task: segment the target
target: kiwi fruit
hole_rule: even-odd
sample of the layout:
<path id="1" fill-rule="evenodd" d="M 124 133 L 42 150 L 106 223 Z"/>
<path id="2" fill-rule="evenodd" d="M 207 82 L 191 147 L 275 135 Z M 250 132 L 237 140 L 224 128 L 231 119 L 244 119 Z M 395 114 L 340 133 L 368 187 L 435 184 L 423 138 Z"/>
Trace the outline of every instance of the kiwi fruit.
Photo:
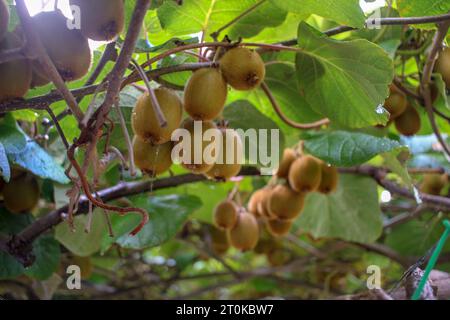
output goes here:
<path id="1" fill-rule="evenodd" d="M 290 261 L 291 259 L 291 255 L 289 251 L 280 247 L 277 247 L 270 251 L 266 256 L 269 263 L 272 267 L 279 267 L 284 265 Z"/>
<path id="2" fill-rule="evenodd" d="M 406 109 L 408 102 L 406 96 L 406 95 L 393 85 L 391 85 L 390 88 L 390 93 L 389 97 L 385 100 L 384 105 L 385 109 L 390 113 L 390 119 L 394 119 L 401 115 Z"/>
<path id="3" fill-rule="evenodd" d="M 161 87 L 154 90 L 155 95 L 158 102 L 167 122 L 166 127 L 161 127 L 153 107 L 152 100 L 148 92 L 140 96 L 134 107 L 131 118 L 132 127 L 135 134 L 139 136 L 146 141 L 156 144 L 162 144 L 171 140 L 171 135 L 180 125 L 183 111 L 182 102 L 174 91 Z"/>
<path id="4" fill-rule="evenodd" d="M 4 101 L 22 97 L 26 94 L 30 87 L 32 71 L 30 62 L 24 58 L 3 63 L 0 64 L 0 101 Z M 0 50 L 16 48 L 21 45 L 21 40 L 15 33 L 7 33 L 0 43 Z"/>
<path id="5" fill-rule="evenodd" d="M 212 120 L 219 116 L 224 108 L 227 96 L 227 84 L 219 70 L 212 68 L 204 68 L 194 72 L 187 84 L 184 93 L 184 106 L 187 113 L 195 120 Z"/>
<path id="6" fill-rule="evenodd" d="M 15 213 L 27 213 L 35 207 L 38 203 L 40 194 L 39 189 L 38 181 L 32 175 L 28 174 L 24 174 L 12 180 L 8 183 L 6 183 L 3 189 L 4 205 L 10 212 Z"/>
<path id="7" fill-rule="evenodd" d="M 425 174 L 423 178 L 423 180 L 420 187 L 420 191 L 427 194 L 436 195 L 440 195 L 442 190 L 448 182 L 448 176 L 445 174 L 437 174 L 434 173 L 430 174 Z"/>
<path id="8" fill-rule="evenodd" d="M 70 4 L 78 6 L 80 9 L 81 29 L 81 33 L 86 37 L 96 41 L 109 41 L 114 39 L 123 30 L 125 21 L 124 16 L 124 0 L 70 0 Z"/>
<path id="9" fill-rule="evenodd" d="M 86 75 L 89 70 L 91 63 L 91 52 L 89 46 L 88 40 L 81 34 L 80 30 L 74 29 L 69 29 L 67 25 L 67 18 L 59 11 L 42 12 L 32 17 L 32 23 L 38 35 L 50 58 L 63 79 L 66 81 L 71 81 L 79 79 Z M 35 62 L 34 65 L 36 71 L 44 78 L 48 77 L 39 63 Z"/>
<path id="10" fill-rule="evenodd" d="M 31 83 L 30 87 L 32 88 L 44 86 L 50 83 L 50 82 L 49 78 L 46 77 L 37 71 L 35 66 L 33 64 L 32 70 L 32 74 Z"/>
<path id="11" fill-rule="evenodd" d="M 232 229 L 235 225 L 237 221 L 238 213 L 238 209 L 235 203 L 229 200 L 221 201 L 215 208 L 214 213 L 214 220 L 215 224 L 218 228 L 227 229 Z"/>
<path id="12" fill-rule="evenodd" d="M 166 143 L 159 145 L 154 145 L 150 143 L 145 141 L 138 136 L 134 136 L 132 144 L 133 144 L 134 163 L 142 172 L 151 176 L 155 176 L 162 173 L 166 171 L 171 167 L 172 163 L 172 151 L 173 143 L 170 141 Z"/>
<path id="13" fill-rule="evenodd" d="M 87 280 L 88 279 L 92 276 L 93 272 L 93 265 L 90 257 L 86 257 L 74 256 L 72 260 L 72 264 L 77 265 L 80 269 L 80 275 L 83 280 Z"/>
<path id="14" fill-rule="evenodd" d="M 218 156 L 217 161 L 214 165 L 205 175 L 210 178 L 221 181 L 225 181 L 235 176 L 240 172 L 241 168 L 242 157 L 243 147 L 241 139 L 239 135 L 235 130 L 231 129 L 220 129 L 222 136 L 222 144 Z M 228 154 L 228 151 L 232 151 L 232 155 Z"/>
<path id="15" fill-rule="evenodd" d="M 223 255 L 229 249 L 230 245 L 230 244 L 227 232 L 224 230 L 219 229 L 211 225 L 210 225 L 209 229 L 209 233 L 211 237 L 211 244 L 213 252 L 218 255 Z"/>
<path id="16" fill-rule="evenodd" d="M 190 146 L 190 155 L 185 155 L 183 150 L 186 146 L 182 140 L 176 145 L 181 144 L 181 156 L 189 159 L 182 159 L 181 162 L 182 166 L 194 173 L 199 174 L 203 174 L 211 170 L 214 165 L 211 161 L 205 161 L 204 156 L 206 151 L 209 155 L 209 152 L 214 161 L 218 157 L 219 151 L 213 146 L 216 144 L 214 138 L 210 141 L 203 139 L 204 135 L 207 130 L 217 130 L 216 135 L 220 136 L 220 131 L 214 123 L 210 121 L 194 121 L 193 119 L 187 118 L 180 127 L 187 130 L 191 141 Z M 196 132 L 195 127 L 202 129 Z"/>
<path id="17" fill-rule="evenodd" d="M 248 211 L 257 217 L 261 216 L 262 215 L 258 208 L 259 203 L 262 201 L 262 196 L 263 192 L 261 188 L 260 190 L 255 191 L 251 196 L 248 202 L 247 207 Z"/>
<path id="18" fill-rule="evenodd" d="M 420 116 L 416 109 L 409 104 L 407 108 L 400 116 L 394 120 L 397 131 L 401 134 L 405 136 L 412 136 L 419 132 L 421 127 L 421 121 Z"/>
<path id="19" fill-rule="evenodd" d="M 243 47 L 237 47 L 226 52 L 220 60 L 220 68 L 225 79 L 235 90 L 250 90 L 256 87 L 264 80 L 265 74 L 265 66 L 264 62 L 258 53 Z"/>
<path id="20" fill-rule="evenodd" d="M 0 39 L 1 41 L 7 32 L 9 23 L 9 21 L 10 15 L 8 6 L 4 0 L 0 0 Z"/>
<path id="21" fill-rule="evenodd" d="M 450 48 L 446 47 L 440 53 L 438 58 L 436 62 L 435 69 L 442 77 L 445 83 L 447 88 L 450 88 Z"/>
<path id="22" fill-rule="evenodd" d="M 321 167 L 320 163 L 318 159 L 310 155 L 304 155 L 295 160 L 292 164 L 290 168 L 288 177 L 289 183 L 291 187 L 294 191 L 304 193 L 309 192 L 316 191 L 320 184 L 321 178 Z"/>
<path id="23" fill-rule="evenodd" d="M 329 165 L 321 160 L 321 180 L 320 184 L 318 188 L 318 191 L 324 194 L 328 194 L 335 191 L 337 189 L 338 181 L 338 171 L 336 167 Z"/>
<path id="24" fill-rule="evenodd" d="M 287 179 L 291 165 L 296 159 L 297 158 L 297 154 L 295 150 L 288 148 L 283 151 L 283 154 L 282 159 L 279 166 L 279 167 L 277 171 L 277 175 L 279 178 L 283 178 Z"/>
<path id="25" fill-rule="evenodd" d="M 255 217 L 251 214 L 247 212 L 243 211 L 239 213 L 237 222 L 233 229 L 231 229 L 229 233 L 229 237 L 231 245 L 237 249 L 244 251 L 251 250 L 257 245 L 259 237 L 259 228 L 258 223 Z"/>
<path id="26" fill-rule="evenodd" d="M 296 218 L 300 214 L 303 209 L 304 205 L 304 194 L 295 192 L 286 185 L 277 185 L 272 191 L 270 196 L 268 200 L 268 209 L 271 215 L 276 217 L 281 220 L 291 220 Z"/>
<path id="27" fill-rule="evenodd" d="M 288 234 L 292 226 L 293 222 L 290 220 L 273 219 L 266 222 L 268 223 L 266 224 L 268 232 L 273 236 L 277 237 L 284 236 Z"/>

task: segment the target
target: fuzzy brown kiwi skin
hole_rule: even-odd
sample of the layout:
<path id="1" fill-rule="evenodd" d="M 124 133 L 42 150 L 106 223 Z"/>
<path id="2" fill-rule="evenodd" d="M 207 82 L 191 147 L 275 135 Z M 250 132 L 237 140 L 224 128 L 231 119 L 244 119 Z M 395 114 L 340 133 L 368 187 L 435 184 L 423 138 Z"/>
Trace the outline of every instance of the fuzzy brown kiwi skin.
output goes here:
<path id="1" fill-rule="evenodd" d="M 8 5 L 6 4 L 5 0 L 0 0 L 0 41 L 1 41 L 7 32 L 9 23 L 9 19 L 10 17 Z"/>
<path id="2" fill-rule="evenodd" d="M 215 208 L 214 213 L 214 220 L 215 224 L 218 228 L 227 229 L 227 230 L 232 229 L 235 225 L 237 221 L 238 215 L 238 209 L 235 203 L 229 200 L 221 201 Z"/>
<path id="3" fill-rule="evenodd" d="M 187 113 L 195 120 L 212 120 L 219 116 L 224 108 L 227 96 L 227 84 L 219 70 L 214 68 L 204 68 L 194 72 L 187 83 L 184 93 L 184 106 Z"/>
<path id="4" fill-rule="evenodd" d="M 193 119 L 188 118 L 182 123 L 181 128 L 186 129 L 190 133 L 191 141 L 191 157 L 187 164 L 183 162 L 180 164 L 185 168 L 193 173 L 198 174 L 204 174 L 211 170 L 215 163 L 208 163 L 201 157 L 202 161 L 199 163 L 195 163 L 194 152 L 194 143 L 195 125 Z M 217 134 L 220 134 L 219 130 L 213 122 L 209 121 L 201 121 L 202 131 L 202 136 L 208 129 L 217 130 Z M 204 151 L 213 141 L 203 141 L 202 146 L 202 156 Z M 218 151 L 214 155 L 216 158 L 218 155 Z M 180 144 L 183 143 L 181 138 Z"/>
<path id="5" fill-rule="evenodd" d="M 30 62 L 24 59 L 20 59 L 2 63 L 0 65 L 0 101 L 5 101 L 23 97 L 30 88 L 32 71 Z M 8 32 L 0 43 L 0 50 L 11 49 L 18 48 L 21 44 L 21 40 L 15 33 Z"/>
<path id="6" fill-rule="evenodd" d="M 265 74 L 265 66 L 264 62 L 257 52 L 241 47 L 237 47 L 226 52 L 220 60 L 220 68 L 225 79 L 235 90 L 250 90 L 255 88 L 264 80 Z"/>
<path id="7" fill-rule="evenodd" d="M 441 74 L 444 81 L 446 85 L 446 87 L 450 89 L 450 48 L 446 46 L 439 54 L 439 56 L 436 62 L 435 69 L 437 72 Z"/>
<path id="8" fill-rule="evenodd" d="M 255 217 L 251 214 L 244 211 L 239 214 L 237 223 L 234 228 L 229 231 L 229 237 L 231 245 L 237 249 L 244 251 L 246 251 L 254 249 L 258 242 L 259 238 L 259 228 L 258 223 Z"/>
<path id="9" fill-rule="evenodd" d="M 326 163 L 322 161 L 321 162 L 321 180 L 320 184 L 318 188 L 318 191 L 324 194 L 329 194 L 335 191 L 336 191 L 338 183 L 339 176 L 337 168 L 333 166 L 331 166 Z"/>
<path id="10" fill-rule="evenodd" d="M 271 215 L 276 217 L 280 220 L 290 220 L 294 219 L 299 216 L 304 206 L 304 194 L 298 193 L 292 190 L 286 185 L 277 185 L 273 190 L 268 202 L 268 209 Z"/>
<path id="11" fill-rule="evenodd" d="M 284 236 L 288 234 L 292 226 L 293 222 L 290 220 L 284 220 L 275 219 L 267 221 L 267 229 L 270 234 L 275 237 L 279 237 Z"/>
<path id="12" fill-rule="evenodd" d="M 248 202 L 247 207 L 248 211 L 257 217 L 259 217 L 263 215 L 260 211 L 258 207 L 261 201 L 262 201 L 263 192 L 260 188 L 260 190 L 256 190 L 251 196 Z"/>
<path id="13" fill-rule="evenodd" d="M 208 229 L 211 241 L 211 245 L 213 252 L 219 255 L 223 255 L 230 247 L 230 243 L 228 235 L 226 231 L 224 230 L 219 229 L 211 225 L 207 225 L 210 227 Z"/>
<path id="14" fill-rule="evenodd" d="M 436 174 L 432 173 L 434 174 L 428 174 L 424 175 L 424 177 L 420 187 L 420 191 L 427 194 L 436 195 L 440 195 L 442 190 L 448 182 L 448 176 L 445 174 Z"/>
<path id="15" fill-rule="evenodd" d="M 38 181 L 34 177 L 29 174 L 24 174 L 12 180 L 4 186 L 3 190 L 4 204 L 9 211 L 13 213 L 27 213 L 35 207 L 38 203 L 40 194 L 39 189 Z"/>
<path id="16" fill-rule="evenodd" d="M 416 109 L 409 104 L 407 108 L 402 114 L 402 115 L 395 119 L 395 126 L 398 132 L 405 136 L 412 136 L 419 132 L 421 128 L 421 121 L 420 116 Z"/>
<path id="17" fill-rule="evenodd" d="M 166 171 L 171 167 L 172 163 L 172 151 L 173 143 L 169 142 L 159 145 L 154 145 L 141 139 L 139 136 L 134 136 L 132 144 L 133 144 L 133 148 L 134 162 L 137 167 L 144 173 L 152 177 L 160 174 Z"/>
<path id="18" fill-rule="evenodd" d="M 287 179 L 288 178 L 289 170 L 292 164 L 296 159 L 297 158 L 297 154 L 295 150 L 288 148 L 284 150 L 282 159 L 280 163 L 279 167 L 277 171 L 277 175 L 279 178 L 283 178 Z"/>
<path id="19" fill-rule="evenodd" d="M 70 5 L 76 5 L 80 8 L 81 20 L 81 32 L 86 37 L 96 41 L 109 41 L 114 39 L 123 30 L 125 21 L 124 16 L 124 5 L 123 0 L 70 0 Z"/>
<path id="20" fill-rule="evenodd" d="M 229 129 L 220 129 L 222 136 L 222 144 L 220 152 L 219 152 L 217 161 L 211 169 L 207 173 L 206 171 L 206 176 L 212 179 L 219 181 L 226 181 L 235 176 L 238 175 L 241 169 L 242 155 L 243 145 L 240 137 L 235 130 Z M 227 144 L 232 144 L 234 154 L 232 159 L 231 159 L 233 163 L 227 163 Z"/>
<path id="21" fill-rule="evenodd" d="M 300 193 L 304 193 L 316 191 L 320 184 L 321 176 L 321 170 L 320 161 L 316 158 L 310 155 L 304 155 L 294 161 L 291 166 L 289 172 L 288 180 L 290 185 L 293 190 Z"/>
<path id="22" fill-rule="evenodd" d="M 167 123 L 166 127 L 161 127 L 158 119 L 154 111 L 152 101 L 148 93 L 141 95 L 137 101 L 132 113 L 131 122 L 134 133 L 146 141 L 155 144 L 162 144 L 171 140 L 171 135 L 180 125 L 182 117 L 182 102 L 175 92 L 171 90 L 160 87 L 162 88 L 155 89 L 154 92 Z"/>
<path id="23" fill-rule="evenodd" d="M 390 119 L 392 120 L 396 118 L 402 114 L 406 109 L 408 102 L 405 94 L 395 87 L 395 85 L 391 85 L 390 88 L 390 93 L 389 97 L 385 100 L 384 105 L 386 109 L 390 114 Z"/>
<path id="24" fill-rule="evenodd" d="M 32 17 L 33 26 L 37 33 L 50 58 L 63 79 L 66 81 L 71 81 L 79 79 L 86 75 L 89 70 L 91 63 L 91 52 L 89 46 L 88 40 L 81 34 L 80 30 L 67 28 L 67 19 L 59 10 L 48 12 L 42 12 Z M 35 63 L 34 66 L 42 77 L 46 77 L 46 73 L 39 64 Z"/>

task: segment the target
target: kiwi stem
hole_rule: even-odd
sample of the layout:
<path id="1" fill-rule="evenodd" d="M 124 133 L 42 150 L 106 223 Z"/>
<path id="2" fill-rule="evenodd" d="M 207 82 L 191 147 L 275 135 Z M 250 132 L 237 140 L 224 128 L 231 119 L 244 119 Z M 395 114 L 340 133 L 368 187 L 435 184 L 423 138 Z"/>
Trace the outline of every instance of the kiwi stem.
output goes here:
<path id="1" fill-rule="evenodd" d="M 139 73 L 147 88 L 149 95 L 150 98 L 152 102 L 152 106 L 158 120 L 160 127 L 163 128 L 167 126 L 167 121 L 161 109 L 161 108 L 154 91 L 150 84 L 149 80 L 145 72 L 136 60 L 132 59 L 131 60 L 132 64 L 134 65 L 136 69 Z"/>
<path id="2" fill-rule="evenodd" d="M 132 143 L 126 124 L 119 102 L 116 102 L 114 105 L 116 109 L 119 116 L 119 120 L 123 135 L 124 135 L 126 142 L 128 152 L 129 156 L 129 163 L 130 175 L 134 177 L 136 175 L 136 171 L 134 161 L 134 154 L 133 150 Z"/>
<path id="3" fill-rule="evenodd" d="M 450 26 L 450 21 L 446 21 L 438 25 L 438 28 L 434 37 L 432 46 L 427 60 L 425 64 L 421 81 L 420 86 L 421 92 L 425 102 L 426 111 L 432 128 L 441 146 L 447 157 L 450 157 L 450 150 L 445 140 L 442 136 L 437 125 L 433 110 L 433 105 L 430 88 L 430 84 L 432 83 L 432 75 L 435 62 L 441 48 Z"/>
<path id="4" fill-rule="evenodd" d="M 298 123 L 288 118 L 282 111 L 274 96 L 273 95 L 268 86 L 265 82 L 262 82 L 261 85 L 262 90 L 264 91 L 272 105 L 274 109 L 280 118 L 287 124 L 292 127 L 299 129 L 312 129 L 319 128 L 324 125 L 328 125 L 330 123 L 329 119 L 325 118 L 321 120 L 311 123 Z"/>

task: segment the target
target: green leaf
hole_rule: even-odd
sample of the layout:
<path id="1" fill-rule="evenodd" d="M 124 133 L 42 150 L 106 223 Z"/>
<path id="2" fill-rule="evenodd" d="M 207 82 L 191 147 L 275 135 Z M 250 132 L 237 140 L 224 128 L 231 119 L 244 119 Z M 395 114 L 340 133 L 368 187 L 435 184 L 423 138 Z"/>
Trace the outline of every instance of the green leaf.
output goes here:
<path id="1" fill-rule="evenodd" d="M 413 220 L 397 226 L 389 232 L 385 240 L 385 244 L 404 256 L 422 256 L 438 241 L 444 230 L 441 219 L 435 216 L 431 221 L 423 220 Z M 446 250 L 450 249 L 450 242 L 447 241 Z M 433 213 L 424 215 L 429 217 L 433 217 Z"/>
<path id="2" fill-rule="evenodd" d="M 299 25 L 298 42 L 303 51 L 298 53 L 296 59 L 297 75 L 302 93 L 309 104 L 315 111 L 329 118 L 333 122 L 349 127 L 358 128 L 380 124 L 387 124 L 388 114 L 380 106 L 388 95 L 388 86 L 392 81 L 394 73 L 393 62 L 382 48 L 364 39 L 349 41 L 340 41 L 331 39 L 325 36 L 305 23 Z"/>
<path id="3" fill-rule="evenodd" d="M 128 215 L 123 217 L 113 216 L 111 220 L 113 227 L 115 238 L 104 238 L 103 249 L 114 240 L 121 246 L 125 248 L 136 249 L 158 246 L 175 236 L 192 212 L 200 207 L 202 203 L 199 198 L 187 195 L 174 195 L 151 197 L 145 195 L 139 197 L 133 202 L 135 206 L 145 209 L 149 214 L 150 220 L 135 237 L 128 234 L 137 225 L 140 220 L 140 215 Z"/>
<path id="4" fill-rule="evenodd" d="M 40 280 L 44 280 L 50 277 L 53 273 L 58 268 L 60 259 L 60 250 L 59 243 L 51 236 L 45 235 L 47 236 L 42 236 L 39 240 L 35 242 L 33 249 L 34 254 L 38 257 L 33 265 L 25 270 L 25 274 L 36 279 Z"/>
<path id="5" fill-rule="evenodd" d="M 64 222 L 57 226 L 55 232 L 55 238 L 71 252 L 78 256 L 88 256 L 100 250 L 101 242 L 107 231 L 106 221 L 101 210 L 95 210 L 93 213 L 90 232 L 88 234 L 85 230 L 88 219 L 88 215 L 79 215 L 74 218 L 74 231 L 72 231 L 68 223 Z"/>
<path id="6" fill-rule="evenodd" d="M 445 14 L 450 11 L 450 2 L 447 0 L 397 0 L 397 5 L 399 12 L 402 17 L 411 17 L 432 16 L 436 15 Z M 426 29 L 430 29 L 435 28 L 435 24 L 428 24 L 426 25 L 415 25 L 418 27 Z"/>
<path id="7" fill-rule="evenodd" d="M 319 0 L 321 1 L 313 0 L 270 0 L 276 5 L 290 12 L 307 15 L 315 14 L 342 24 L 357 28 L 363 28 L 365 21 L 365 16 L 359 4 L 359 0 L 342 0 L 338 1 L 334 0 Z"/>
<path id="8" fill-rule="evenodd" d="M 9 182 L 10 178 L 11 172 L 5 149 L 2 143 L 0 141 L 0 175 L 3 179 L 5 182 Z"/>
<path id="9" fill-rule="evenodd" d="M 11 162 L 23 168 L 44 179 L 49 179 L 59 183 L 66 184 L 70 181 L 65 174 L 64 169 L 59 163 L 34 141 L 27 137 L 28 141 L 26 147 L 22 152 L 15 154 L 9 154 L 9 158 Z"/>
<path id="10" fill-rule="evenodd" d="M 282 150 L 284 149 L 285 139 L 283 134 L 275 122 L 261 113 L 249 102 L 245 100 L 238 100 L 229 105 L 224 109 L 223 114 L 224 117 L 229 123 L 230 128 L 241 129 L 246 133 L 255 132 L 256 139 L 251 138 L 250 134 L 243 142 L 245 147 L 245 157 L 247 160 L 251 160 L 250 153 L 253 150 L 260 155 L 266 155 L 270 158 L 274 157 L 274 152 L 278 153 L 276 158 L 281 155 Z M 272 166 L 276 167 L 278 163 L 260 163 L 261 157 L 258 157 L 248 164 L 253 165 L 257 164 L 266 168 Z M 265 139 L 263 141 L 263 135 L 259 135 L 260 130 L 266 130 L 267 134 Z M 278 141 L 272 137 L 272 132 L 279 134 Z"/>
<path id="11" fill-rule="evenodd" d="M 341 131 L 334 131 L 330 132 L 322 132 L 306 138 L 304 145 L 306 150 L 315 156 L 331 164 L 338 166 L 350 166 L 362 164 L 379 154 L 400 148 L 405 148 L 399 142 L 382 137 L 376 137 L 364 133 Z"/>
<path id="12" fill-rule="evenodd" d="M 316 237 L 337 238 L 349 241 L 364 243 L 369 243 L 374 241 L 382 234 L 382 222 L 377 193 L 377 184 L 370 178 L 346 174 L 339 177 L 339 183 L 337 191 L 329 195 L 325 195 L 318 193 L 312 193 L 307 196 L 305 207 L 301 215 L 295 224 L 301 231 L 309 233 Z"/>
<path id="13" fill-rule="evenodd" d="M 60 257 L 60 249 L 58 243 L 49 235 L 43 235 L 36 240 L 33 244 L 33 253 L 36 259 L 34 263 L 30 268 L 26 269 L 13 257 L 1 250 L 0 251 L 0 279 L 8 279 L 17 277 L 25 273 L 30 276 L 40 280 L 47 279 L 58 268 Z M 16 234 L 32 223 L 34 219 L 31 215 L 23 214 L 19 215 L 10 213 L 0 207 L 0 233 L 9 235 Z"/>
<path id="14" fill-rule="evenodd" d="M 162 28 L 174 36 L 179 36 L 192 34 L 200 32 L 204 32 L 208 39 L 210 34 L 231 21 L 260 0 L 229 0 L 225 1 L 211 0 L 184 0 L 182 5 L 178 5 L 173 1 L 166 1 L 162 6 L 158 8 L 158 15 Z M 281 24 L 284 20 L 286 16 L 286 12 L 270 5 L 263 5 L 257 10 L 249 14 L 246 18 L 239 21 L 231 30 L 231 34 L 236 35 L 252 36 L 256 34 L 267 26 L 275 26 Z M 265 20 L 257 19 L 262 15 L 266 15 Z M 270 18 L 267 18 L 268 14 Z"/>
<path id="15" fill-rule="evenodd" d="M 0 143 L 2 143 L 5 150 L 6 154 L 20 153 L 25 149 L 26 145 L 26 138 L 24 134 L 18 128 L 15 120 L 9 112 L 4 119 L 0 120 Z"/>

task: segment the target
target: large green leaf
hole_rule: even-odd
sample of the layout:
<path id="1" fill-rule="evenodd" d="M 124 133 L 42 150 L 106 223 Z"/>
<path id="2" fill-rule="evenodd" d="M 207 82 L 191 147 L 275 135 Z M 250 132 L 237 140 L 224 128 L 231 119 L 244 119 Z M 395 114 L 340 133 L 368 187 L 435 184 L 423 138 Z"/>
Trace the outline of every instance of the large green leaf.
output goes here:
<path id="1" fill-rule="evenodd" d="M 313 135 L 305 140 L 304 146 L 306 150 L 315 156 L 331 164 L 338 166 L 350 166 L 362 164 L 379 154 L 400 148 L 406 148 L 397 141 L 382 137 L 377 137 L 363 133 L 342 131 L 333 131 L 331 132 L 323 132 Z"/>
<path id="2" fill-rule="evenodd" d="M 10 115 L 12 114 L 7 114 L 4 119 L 0 120 L 0 143 L 2 143 L 5 150 L 6 154 L 20 153 L 25 149 L 26 145 L 26 139 L 23 133 L 19 129 L 18 131 L 17 125 L 15 119 Z"/>
<path id="3" fill-rule="evenodd" d="M 64 169 L 59 163 L 34 141 L 28 137 L 26 148 L 22 152 L 15 154 L 10 154 L 9 158 L 11 162 L 19 166 L 28 170 L 34 174 L 44 179 L 49 179 L 59 183 L 65 184 L 70 181 L 65 174 Z"/>
<path id="4" fill-rule="evenodd" d="M 80 215 L 74 218 L 74 230 L 72 231 L 68 223 L 64 222 L 58 225 L 55 232 L 55 238 L 71 252 L 78 256 L 88 256 L 100 250 L 102 240 L 107 231 L 106 221 L 101 210 L 95 210 L 93 213 L 90 231 L 88 234 L 85 230 L 88 220 L 88 215 Z"/>
<path id="5" fill-rule="evenodd" d="M 14 258 L 8 254 L 0 250 L 0 279 L 14 278 L 19 276 L 24 273 L 32 277 L 42 280 L 48 278 L 58 268 L 60 257 L 60 249 L 58 244 L 51 235 L 43 235 L 36 240 L 33 244 L 33 253 L 36 259 L 34 263 L 30 268 L 26 269 Z M 0 208 L 0 232 L 4 234 L 16 234 L 34 221 L 31 215 L 23 214 L 20 215 L 8 213 L 5 209 Z"/>
<path id="6" fill-rule="evenodd" d="M 302 52 L 298 53 L 296 60 L 297 74 L 302 94 L 313 110 L 329 118 L 333 122 L 349 127 L 357 128 L 386 123 L 388 119 L 388 114 L 380 106 L 388 95 L 388 86 L 392 81 L 394 73 L 393 62 L 382 48 L 366 40 L 340 41 L 331 39 L 325 36 L 305 23 L 301 23 L 298 31 L 298 42 Z"/>
<path id="7" fill-rule="evenodd" d="M 0 175 L 4 181 L 9 182 L 10 178 L 11 172 L 8 159 L 6 154 L 5 149 L 2 143 L 0 141 Z"/>
<path id="8" fill-rule="evenodd" d="M 261 156 L 268 159 L 278 159 L 284 147 L 285 139 L 283 134 L 275 122 L 265 116 L 260 112 L 249 102 L 245 100 L 238 100 L 229 105 L 224 109 L 223 114 L 224 118 L 228 121 L 231 128 L 238 129 L 242 129 L 244 134 L 248 135 L 243 141 L 245 148 L 245 158 L 253 161 L 248 163 L 251 165 L 260 165 L 266 168 L 271 167 L 276 168 L 278 163 L 261 163 Z M 277 136 L 272 136 L 272 132 L 278 134 L 278 140 L 274 139 Z M 267 135 L 259 134 L 265 131 Z M 254 132 L 254 138 L 252 137 L 251 132 Z"/>
<path id="9" fill-rule="evenodd" d="M 381 235 L 382 229 L 382 222 L 377 193 L 377 184 L 370 178 L 345 174 L 347 175 L 341 175 L 337 191 L 329 195 L 325 195 L 318 193 L 312 193 L 307 196 L 305 207 L 296 224 L 299 229 L 316 237 L 336 238 L 363 243 L 369 243 L 374 241 Z"/>
<path id="10" fill-rule="evenodd" d="M 174 36 L 179 36 L 192 34 L 200 32 L 204 32 L 206 37 L 219 28 L 230 22 L 242 13 L 258 2 L 260 0 L 229 0 L 225 1 L 215 0 L 184 0 L 182 5 L 178 5 L 173 1 L 166 1 L 158 10 L 158 15 L 161 25 L 164 30 L 169 32 Z M 275 26 L 281 24 L 286 17 L 286 12 L 279 8 L 268 4 L 264 4 L 251 13 L 245 18 L 236 23 L 231 30 L 231 34 L 237 36 L 242 35 L 246 37 L 255 35 L 267 26 Z M 265 19 L 260 19 L 261 16 L 265 16 Z"/>
<path id="11" fill-rule="evenodd" d="M 140 220 L 140 215 L 129 215 L 122 217 L 115 215 L 112 216 L 111 220 L 113 227 L 115 238 L 104 235 L 102 246 L 103 250 L 107 249 L 114 241 L 124 248 L 139 249 L 157 246 L 172 238 L 180 229 L 192 212 L 200 207 L 202 203 L 199 198 L 193 196 L 185 195 L 150 196 L 147 195 L 137 196 L 133 204 L 148 211 L 150 220 L 137 235 L 133 236 L 129 234 L 136 226 Z"/>
<path id="12" fill-rule="evenodd" d="M 444 14 L 450 12 L 450 2 L 447 0 L 397 0 L 397 5 L 399 12 L 402 17 L 411 17 L 430 16 Z M 436 27 L 432 24 L 428 24 L 426 25 L 416 25 L 419 27 L 428 29 Z"/>
<path id="13" fill-rule="evenodd" d="M 403 255 L 408 256 L 424 256 L 430 248 L 438 241 L 445 228 L 443 226 L 442 221 L 443 220 L 434 215 L 434 219 L 428 220 L 413 220 L 400 225 L 389 231 L 385 241 L 386 244 L 393 249 Z M 446 250 L 450 250 L 450 242 L 447 241 Z M 433 217 L 434 213 L 424 215 L 429 217 Z"/>
<path id="14" fill-rule="evenodd" d="M 365 16 L 359 4 L 359 0 L 314 0 L 270 0 L 279 7 L 291 12 L 310 15 L 311 14 L 315 14 L 342 24 L 358 28 L 363 27 L 365 22 Z"/>

